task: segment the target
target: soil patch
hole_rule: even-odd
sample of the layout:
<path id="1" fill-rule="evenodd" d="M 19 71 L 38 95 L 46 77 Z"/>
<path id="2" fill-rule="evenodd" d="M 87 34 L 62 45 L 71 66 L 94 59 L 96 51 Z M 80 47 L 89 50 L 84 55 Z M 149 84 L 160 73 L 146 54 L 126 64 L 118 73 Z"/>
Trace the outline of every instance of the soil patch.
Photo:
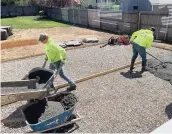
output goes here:
<path id="1" fill-rule="evenodd" d="M 34 39 L 38 39 L 41 32 L 42 33 L 46 33 L 51 37 L 52 37 L 55 42 L 55 43 L 60 44 L 64 42 L 64 41 L 77 40 L 81 41 L 85 38 L 91 38 L 89 37 L 97 38 L 101 41 L 109 38 L 112 36 L 114 36 L 114 34 L 112 34 L 104 32 L 92 30 L 84 28 L 76 27 L 58 27 L 54 28 L 36 29 L 26 29 L 28 30 L 22 29 L 13 29 L 14 33 L 11 39 L 10 40 L 14 40 Z M 40 42 L 39 44 L 31 46 L 24 46 L 6 49 L 3 49 L 1 52 L 1 57 L 2 61 L 5 60 L 3 61 L 14 59 L 25 57 L 27 57 L 37 55 L 44 53 L 44 44 L 43 46 Z"/>

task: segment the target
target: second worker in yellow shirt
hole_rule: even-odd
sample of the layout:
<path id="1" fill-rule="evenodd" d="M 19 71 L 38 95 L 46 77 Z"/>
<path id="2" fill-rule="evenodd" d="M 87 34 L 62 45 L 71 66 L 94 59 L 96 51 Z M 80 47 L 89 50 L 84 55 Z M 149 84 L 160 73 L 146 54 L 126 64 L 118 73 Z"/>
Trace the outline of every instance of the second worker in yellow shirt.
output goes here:
<path id="1" fill-rule="evenodd" d="M 148 29 L 142 29 L 133 33 L 131 38 L 130 40 L 132 44 L 133 54 L 133 56 L 131 62 L 130 71 L 132 72 L 134 68 L 134 64 L 136 59 L 138 57 L 138 53 L 141 56 L 142 60 L 142 67 L 141 72 L 147 71 L 146 70 L 146 65 L 147 61 L 146 54 L 146 49 L 151 47 L 154 39 L 154 35 L 155 29 L 156 28 L 152 27 Z"/>

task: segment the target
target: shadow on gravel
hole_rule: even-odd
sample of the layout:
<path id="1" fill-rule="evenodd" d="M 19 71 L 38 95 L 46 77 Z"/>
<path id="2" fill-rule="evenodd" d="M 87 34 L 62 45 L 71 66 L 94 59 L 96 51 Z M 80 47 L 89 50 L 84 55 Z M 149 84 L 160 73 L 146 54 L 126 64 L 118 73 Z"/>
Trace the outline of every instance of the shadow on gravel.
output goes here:
<path id="1" fill-rule="evenodd" d="M 168 118 L 168 119 L 172 119 L 172 103 L 170 103 L 167 107 L 166 105 L 165 113 L 167 114 Z"/>
<path id="2" fill-rule="evenodd" d="M 6 118 L 0 121 L 2 122 L 4 126 L 11 128 L 18 128 L 26 126 L 25 120 L 22 113 L 22 106 L 20 107 L 15 111 L 12 113 Z"/>
<path id="3" fill-rule="evenodd" d="M 133 79 L 137 78 L 141 78 L 142 77 L 142 73 L 137 71 L 133 72 L 127 71 L 129 72 L 121 72 L 120 74 L 124 76 L 126 78 Z"/>

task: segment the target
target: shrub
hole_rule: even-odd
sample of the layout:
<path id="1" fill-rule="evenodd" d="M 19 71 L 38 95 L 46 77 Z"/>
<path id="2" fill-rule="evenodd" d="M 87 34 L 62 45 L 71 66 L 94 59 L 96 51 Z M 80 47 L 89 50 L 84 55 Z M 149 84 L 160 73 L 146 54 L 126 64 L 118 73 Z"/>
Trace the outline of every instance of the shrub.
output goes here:
<path id="1" fill-rule="evenodd" d="M 40 10 L 39 13 L 40 16 L 44 16 L 44 11 L 42 10 Z"/>

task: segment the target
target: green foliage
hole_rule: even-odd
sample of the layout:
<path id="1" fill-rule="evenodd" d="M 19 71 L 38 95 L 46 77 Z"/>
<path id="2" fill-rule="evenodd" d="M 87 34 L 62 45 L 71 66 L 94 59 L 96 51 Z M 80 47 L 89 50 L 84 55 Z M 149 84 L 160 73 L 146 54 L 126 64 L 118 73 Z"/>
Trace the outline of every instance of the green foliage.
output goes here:
<path id="1" fill-rule="evenodd" d="M 117 5 L 107 4 L 103 6 L 102 5 L 101 10 L 106 11 L 108 10 L 113 11 L 119 11 L 120 9 L 120 5 Z"/>
<path id="2" fill-rule="evenodd" d="M 81 4 L 74 5 L 74 8 L 80 9 L 84 9 L 88 8 L 88 1 L 86 0 L 81 0 L 80 3 Z"/>
<path id="3" fill-rule="evenodd" d="M 14 5 L 15 5 L 15 1 L 13 0 L 1 0 L 1 6 Z"/>
<path id="4" fill-rule="evenodd" d="M 89 7 L 86 5 L 78 4 L 73 6 L 75 7 L 73 8 L 78 9 L 85 9 Z"/>
<path id="5" fill-rule="evenodd" d="M 1 5 L 4 6 L 16 5 L 17 6 L 22 6 L 35 5 L 36 3 L 36 1 L 34 0 L 1 0 Z"/>
<path id="6" fill-rule="evenodd" d="M 111 10 L 118 11 L 120 10 L 120 6 L 118 5 L 113 5 L 111 8 L 113 9 Z"/>
<path id="7" fill-rule="evenodd" d="M 44 16 L 44 11 L 42 10 L 40 10 L 39 13 L 40 16 Z"/>
<path id="8" fill-rule="evenodd" d="M 15 0 L 15 5 L 21 6 L 25 6 L 30 5 L 29 1 L 27 0 Z"/>

